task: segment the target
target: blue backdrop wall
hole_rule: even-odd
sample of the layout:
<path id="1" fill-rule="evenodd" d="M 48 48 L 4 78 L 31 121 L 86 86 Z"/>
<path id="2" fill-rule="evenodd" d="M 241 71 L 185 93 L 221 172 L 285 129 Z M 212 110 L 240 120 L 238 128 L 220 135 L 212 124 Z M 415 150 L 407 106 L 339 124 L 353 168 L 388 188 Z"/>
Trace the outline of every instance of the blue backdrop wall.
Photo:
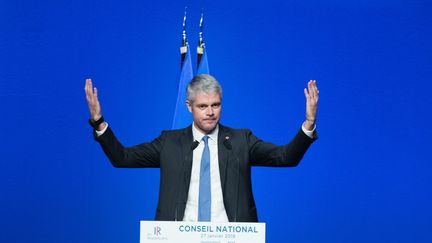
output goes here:
<path id="1" fill-rule="evenodd" d="M 113 169 L 92 136 L 87 121 L 89 116 L 83 89 L 85 78 L 91 77 L 99 90 L 104 115 L 124 145 L 133 145 L 152 139 L 171 126 L 176 99 L 179 76 L 179 49 L 184 5 L 189 7 L 189 40 L 193 50 L 197 41 L 200 9 L 205 8 L 207 50 L 211 70 L 224 87 L 223 123 L 236 128 L 248 127 L 263 139 L 279 144 L 287 143 L 300 127 L 304 117 L 305 103 L 302 89 L 310 78 L 318 80 L 320 95 L 318 130 L 320 138 L 310 149 L 299 167 L 289 169 L 253 168 L 254 192 L 261 221 L 267 222 L 267 242 L 431 242 L 432 190 L 430 147 L 431 128 L 432 22 L 430 1 L 341 1 L 291 0 L 243 1 L 53 1 L 3 0 L 0 4 L 0 143 L 0 242 L 139 242 L 139 219 L 154 219 L 157 201 L 159 177 L 157 169 Z"/>

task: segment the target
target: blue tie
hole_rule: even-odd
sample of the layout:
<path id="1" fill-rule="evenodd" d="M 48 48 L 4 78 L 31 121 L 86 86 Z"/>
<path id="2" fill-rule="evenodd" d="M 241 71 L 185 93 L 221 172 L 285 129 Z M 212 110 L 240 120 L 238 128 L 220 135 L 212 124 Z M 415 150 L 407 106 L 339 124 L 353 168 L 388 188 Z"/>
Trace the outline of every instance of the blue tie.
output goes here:
<path id="1" fill-rule="evenodd" d="M 210 153 L 208 143 L 208 136 L 203 136 L 203 140 L 205 144 L 201 160 L 200 171 L 199 196 L 198 213 L 198 221 L 211 221 L 211 193 L 210 170 Z"/>

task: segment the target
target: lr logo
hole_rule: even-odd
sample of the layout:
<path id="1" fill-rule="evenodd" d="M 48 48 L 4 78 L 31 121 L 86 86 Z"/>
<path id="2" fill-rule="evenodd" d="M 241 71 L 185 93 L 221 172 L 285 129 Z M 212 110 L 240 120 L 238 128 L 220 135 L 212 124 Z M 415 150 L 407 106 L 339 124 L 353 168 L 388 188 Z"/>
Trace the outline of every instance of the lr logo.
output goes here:
<path id="1" fill-rule="evenodd" d="M 157 227 L 154 227 L 154 235 L 158 236 L 161 235 L 161 228 L 159 226 L 155 226 Z"/>

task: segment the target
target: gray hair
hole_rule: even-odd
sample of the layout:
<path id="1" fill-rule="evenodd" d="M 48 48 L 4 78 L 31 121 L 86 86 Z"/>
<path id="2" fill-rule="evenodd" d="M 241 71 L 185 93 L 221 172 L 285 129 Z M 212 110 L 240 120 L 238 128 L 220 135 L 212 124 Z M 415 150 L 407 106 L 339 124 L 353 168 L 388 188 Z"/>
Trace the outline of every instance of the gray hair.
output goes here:
<path id="1" fill-rule="evenodd" d="M 219 94 L 221 99 L 222 99 L 222 89 L 219 83 L 213 76 L 206 74 L 202 74 L 194 77 L 189 83 L 187 87 L 186 93 L 186 97 L 188 101 L 192 103 L 195 99 L 195 95 L 200 92 L 208 94 L 213 93 L 217 93 Z"/>

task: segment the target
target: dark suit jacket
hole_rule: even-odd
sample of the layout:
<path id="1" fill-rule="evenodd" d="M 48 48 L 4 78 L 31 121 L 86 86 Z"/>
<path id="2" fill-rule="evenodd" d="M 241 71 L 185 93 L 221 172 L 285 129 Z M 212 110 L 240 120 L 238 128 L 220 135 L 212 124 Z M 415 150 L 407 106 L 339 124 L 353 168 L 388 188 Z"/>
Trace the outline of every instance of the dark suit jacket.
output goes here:
<path id="1" fill-rule="evenodd" d="M 290 143 L 284 146 L 278 146 L 263 141 L 254 136 L 250 130 L 244 129 L 232 129 L 219 124 L 218 147 L 219 165 L 224 204 L 229 221 L 234 222 L 258 222 L 257 212 L 251 186 L 251 166 L 269 166 L 278 167 L 297 166 L 308 148 L 316 138 L 316 133 L 312 139 L 305 134 L 301 129 Z M 160 167 L 160 188 L 158 205 L 156 215 L 156 220 L 183 220 L 187 199 L 191 175 L 193 151 L 193 138 L 191 126 L 183 129 L 167 131 L 163 131 L 160 136 L 149 143 L 145 143 L 126 149 L 116 138 L 109 127 L 102 136 L 94 137 L 101 145 L 114 167 L 126 168 L 147 167 Z"/>

